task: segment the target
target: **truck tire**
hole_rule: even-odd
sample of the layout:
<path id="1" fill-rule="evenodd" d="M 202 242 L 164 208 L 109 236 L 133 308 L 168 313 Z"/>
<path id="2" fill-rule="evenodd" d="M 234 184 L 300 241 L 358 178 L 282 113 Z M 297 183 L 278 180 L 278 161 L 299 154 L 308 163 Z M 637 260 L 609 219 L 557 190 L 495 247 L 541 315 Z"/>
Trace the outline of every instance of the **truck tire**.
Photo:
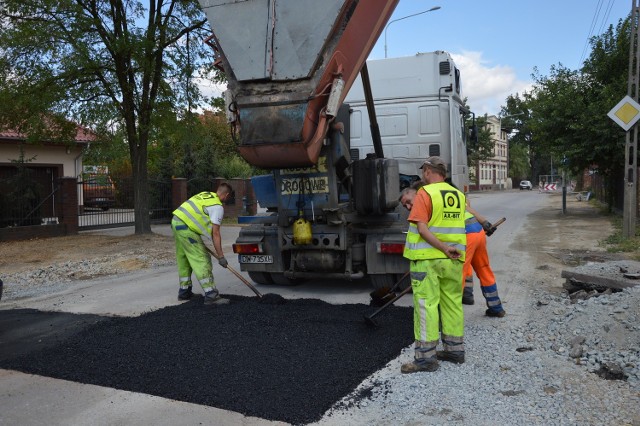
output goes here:
<path id="1" fill-rule="evenodd" d="M 273 281 L 272 281 L 269 273 L 251 271 L 247 273 L 253 282 L 254 281 L 256 284 L 265 285 L 273 285 Z"/>
<path id="2" fill-rule="evenodd" d="M 284 276 L 284 274 L 280 273 L 271 273 L 270 276 L 272 283 L 276 285 L 285 286 L 293 286 L 300 285 L 303 281 L 304 280 L 298 279 L 292 280 Z"/>
<path id="3" fill-rule="evenodd" d="M 385 288 L 389 289 L 393 287 L 396 283 L 402 276 L 402 274 L 372 274 L 374 275 L 369 275 L 371 283 L 374 289 L 380 289 Z M 401 282 L 397 291 L 401 291 L 411 284 L 408 277 Z"/>
<path id="4" fill-rule="evenodd" d="M 292 286 L 299 285 L 305 281 L 300 279 L 292 280 L 287 278 L 281 273 L 275 273 L 261 272 L 251 271 L 247 273 L 251 279 L 256 283 L 262 285 L 273 285 L 288 286 Z"/>

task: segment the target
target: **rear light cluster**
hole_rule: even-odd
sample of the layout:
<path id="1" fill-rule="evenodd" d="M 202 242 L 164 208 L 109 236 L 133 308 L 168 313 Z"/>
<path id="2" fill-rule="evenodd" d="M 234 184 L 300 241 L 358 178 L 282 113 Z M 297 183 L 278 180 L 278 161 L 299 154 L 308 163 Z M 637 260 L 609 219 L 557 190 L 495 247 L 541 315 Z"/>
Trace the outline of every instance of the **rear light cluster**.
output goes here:
<path id="1" fill-rule="evenodd" d="M 233 252 L 237 254 L 259 254 L 263 253 L 262 243 L 250 243 L 236 244 L 232 244 Z"/>
<path id="2" fill-rule="evenodd" d="M 381 242 L 383 243 L 378 243 L 377 252 L 381 254 L 403 254 L 405 243 L 387 243 Z"/>

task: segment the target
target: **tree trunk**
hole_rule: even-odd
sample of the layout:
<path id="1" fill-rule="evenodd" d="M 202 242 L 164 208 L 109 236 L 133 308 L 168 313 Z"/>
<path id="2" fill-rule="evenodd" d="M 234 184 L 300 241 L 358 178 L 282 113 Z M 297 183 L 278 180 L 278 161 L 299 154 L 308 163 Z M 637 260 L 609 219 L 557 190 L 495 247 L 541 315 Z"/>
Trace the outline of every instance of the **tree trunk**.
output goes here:
<path id="1" fill-rule="evenodd" d="M 136 153 L 132 167 L 133 171 L 134 203 L 135 225 L 135 234 L 144 234 L 151 233 L 150 217 L 149 212 L 148 170 L 147 163 L 147 142 L 140 140 L 137 146 Z"/>

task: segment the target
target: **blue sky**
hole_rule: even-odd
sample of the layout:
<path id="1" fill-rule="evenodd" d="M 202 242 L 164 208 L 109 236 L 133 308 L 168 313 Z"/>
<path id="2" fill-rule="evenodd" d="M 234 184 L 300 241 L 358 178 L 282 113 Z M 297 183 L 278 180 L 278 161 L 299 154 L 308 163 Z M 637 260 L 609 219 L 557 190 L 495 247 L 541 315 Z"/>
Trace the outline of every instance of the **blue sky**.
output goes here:
<path id="1" fill-rule="evenodd" d="M 570 69 L 580 69 L 582 61 L 589 56 L 588 36 L 600 34 L 611 24 L 616 25 L 619 19 L 627 17 L 631 9 L 631 0 L 428 0 L 400 0 L 390 21 L 439 6 L 441 9 L 391 23 L 387 28 L 387 57 L 408 56 L 420 52 L 443 50 L 450 52 L 462 72 L 464 94 L 469 98 L 469 104 L 477 114 L 497 114 L 509 94 L 521 93 L 531 87 L 531 74 L 536 66 L 542 75 L 548 75 L 551 65 L 561 63 Z M 369 57 L 373 59 L 384 58 L 384 30 Z"/>

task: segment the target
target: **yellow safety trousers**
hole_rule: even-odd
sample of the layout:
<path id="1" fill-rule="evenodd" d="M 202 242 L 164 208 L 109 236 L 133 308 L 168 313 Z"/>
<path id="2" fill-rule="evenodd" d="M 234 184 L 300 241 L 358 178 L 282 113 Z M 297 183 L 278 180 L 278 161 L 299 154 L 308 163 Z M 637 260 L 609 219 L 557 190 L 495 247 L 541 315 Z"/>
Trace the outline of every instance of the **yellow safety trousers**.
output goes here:
<path id="1" fill-rule="evenodd" d="M 448 337 L 457 342 L 464 334 L 464 314 L 462 306 L 462 299 L 463 289 L 460 284 L 462 275 L 463 261 L 448 259 L 414 260 L 410 262 L 411 282 L 413 290 L 414 310 L 414 333 L 416 341 L 431 342 L 440 340 L 439 332 L 441 327 L 443 340 Z"/>

